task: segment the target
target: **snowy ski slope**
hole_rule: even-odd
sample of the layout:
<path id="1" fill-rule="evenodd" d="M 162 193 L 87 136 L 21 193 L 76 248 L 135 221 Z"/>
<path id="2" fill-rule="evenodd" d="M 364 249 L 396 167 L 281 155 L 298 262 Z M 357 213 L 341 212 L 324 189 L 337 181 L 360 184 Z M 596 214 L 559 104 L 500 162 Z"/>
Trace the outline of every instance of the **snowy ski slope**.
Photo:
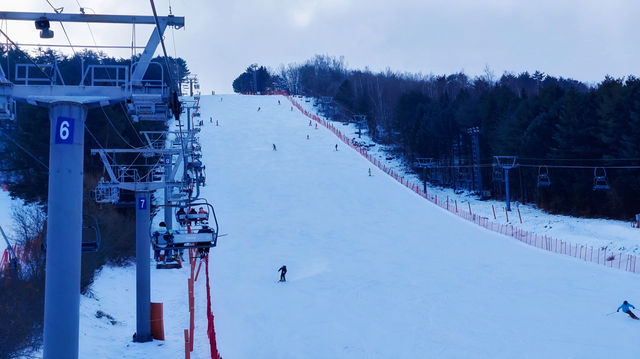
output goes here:
<path id="1" fill-rule="evenodd" d="M 224 237 L 220 238 L 217 248 L 212 251 L 213 300 L 220 353 L 227 358 L 416 358 L 420 357 L 459 358 L 564 358 L 633 357 L 632 329 L 639 324 L 621 313 L 610 315 L 624 299 L 640 301 L 636 275 L 586 264 L 572 258 L 546 253 L 477 227 L 426 202 L 373 167 L 373 177 L 366 175 L 370 165 L 353 151 L 341 146 L 335 151 L 336 138 L 326 130 L 308 127 L 308 119 L 290 108 L 288 101 L 282 96 L 202 96 L 202 118 L 218 120 L 220 127 L 206 121 L 201 136 L 208 179 L 202 194 L 214 202 Z M 277 268 L 285 263 L 289 269 L 287 284 L 277 283 Z"/>
<path id="2" fill-rule="evenodd" d="M 633 336 L 639 324 L 621 313 L 612 313 L 624 299 L 640 305 L 637 275 L 590 264 L 568 257 L 545 252 L 473 225 L 425 201 L 372 166 L 373 177 L 368 176 L 369 163 L 353 151 L 341 146 L 329 130 L 309 128 L 308 121 L 280 96 L 227 96 L 201 96 L 202 118 L 206 120 L 200 136 L 208 177 L 202 194 L 215 205 L 223 236 L 211 253 L 212 297 L 219 351 L 224 358 L 364 358 L 635 358 Z M 152 301 L 163 302 L 166 340 L 140 344 L 130 342 L 135 328 L 135 267 L 119 268 L 104 267 L 91 289 L 93 296 L 81 298 L 80 358 L 183 358 L 183 330 L 188 328 L 187 267 L 180 270 L 152 270 Z M 198 279 L 196 286 L 196 339 L 191 359 L 210 358 L 206 333 L 204 280 Z M 279 266 L 288 266 L 288 283 L 277 283 Z M 118 321 L 112 325 L 107 318 L 95 318 L 99 309 Z"/>

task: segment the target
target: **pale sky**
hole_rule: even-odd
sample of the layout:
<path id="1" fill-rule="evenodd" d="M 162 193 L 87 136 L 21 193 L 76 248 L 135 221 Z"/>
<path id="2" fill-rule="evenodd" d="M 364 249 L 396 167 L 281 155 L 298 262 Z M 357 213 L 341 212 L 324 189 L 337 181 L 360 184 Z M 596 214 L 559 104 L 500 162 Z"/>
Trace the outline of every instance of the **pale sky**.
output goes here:
<path id="1" fill-rule="evenodd" d="M 389 67 L 392 71 L 440 75 L 462 71 L 471 77 L 481 75 L 487 64 L 497 76 L 506 71 L 515 73 L 539 70 L 554 76 L 570 77 L 582 81 L 593 83 L 601 81 L 607 74 L 616 77 L 638 74 L 637 65 L 640 59 L 640 45 L 636 38 L 637 19 L 640 14 L 640 2 L 633 0 L 538 0 L 534 1 L 512 0 L 390 0 L 241 0 L 219 1 L 195 0 L 155 0 L 159 15 L 166 15 L 171 4 L 174 15 L 185 16 L 186 28 L 166 32 L 165 40 L 170 55 L 178 55 L 186 60 L 192 73 L 198 74 L 203 92 L 231 93 L 231 82 L 250 64 L 255 63 L 275 69 L 281 64 L 300 63 L 319 53 L 344 58 L 348 67 L 381 71 Z M 49 0 L 57 7 L 64 7 L 64 13 L 79 13 L 79 4 L 98 13 L 151 15 L 149 0 Z M 15 42 L 66 44 L 66 39 L 58 24 L 51 23 L 56 36 L 50 40 L 40 40 L 32 22 L 13 22 L 8 23 L 8 33 Z M 91 25 L 98 45 L 131 45 L 132 27 L 116 25 Z M 0 10 L 49 12 L 53 11 L 45 0 L 0 1 Z M 93 44 L 86 24 L 66 24 L 73 45 Z M 138 46 L 145 44 L 153 27 L 140 25 L 135 28 Z M 111 55 L 129 57 L 130 50 L 107 50 Z"/>

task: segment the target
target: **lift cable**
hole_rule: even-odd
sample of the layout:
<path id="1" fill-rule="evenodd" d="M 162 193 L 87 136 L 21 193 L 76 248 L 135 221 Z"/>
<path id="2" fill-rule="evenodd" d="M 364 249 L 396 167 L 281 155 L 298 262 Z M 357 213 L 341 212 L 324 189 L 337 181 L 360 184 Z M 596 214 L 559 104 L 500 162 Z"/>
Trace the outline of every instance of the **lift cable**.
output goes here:
<path id="1" fill-rule="evenodd" d="M 114 131 L 123 142 L 131 148 L 134 149 L 140 148 L 141 147 L 136 147 L 130 144 L 124 137 L 116 127 L 104 109 L 104 107 L 100 107 L 107 121 L 110 125 Z"/>
<path id="2" fill-rule="evenodd" d="M 89 134 L 100 149 L 104 149 L 104 148 L 100 143 L 95 136 L 90 130 L 86 124 L 86 121 L 85 123 L 85 128 L 86 130 Z"/>
<path id="3" fill-rule="evenodd" d="M 67 40 L 68 41 L 74 56 L 76 56 L 76 52 L 71 42 L 67 32 L 64 26 L 62 21 L 59 21 L 60 25 Z M 54 11 L 55 13 L 59 14 L 62 12 L 63 8 L 57 8 L 49 1 L 51 0 L 45 0 L 51 7 Z"/>
<path id="4" fill-rule="evenodd" d="M 46 164 L 27 149 L 14 140 L 14 139 L 3 131 L 0 131 L 0 134 L 2 134 L 19 148 L 32 158 L 37 162 L 43 166 L 48 170 L 49 168 Z"/>
<path id="5" fill-rule="evenodd" d="M 177 84 L 173 80 L 169 66 L 168 57 L 164 40 L 163 36 L 160 35 L 160 27 L 157 13 L 155 5 L 154 0 L 150 0 L 150 2 L 158 33 L 161 43 L 170 84 L 172 91 L 172 97 L 170 101 L 172 101 L 174 106 L 173 105 L 174 116 L 175 116 L 179 126 L 179 133 L 182 144 L 182 153 L 185 163 L 183 166 L 185 174 L 186 172 L 186 157 L 185 148 L 184 137 L 182 133 L 182 127 L 180 119 L 181 113 L 180 106 L 176 106 L 177 96 Z M 174 112 L 178 112 L 177 114 Z"/>
<path id="6" fill-rule="evenodd" d="M 518 164 L 519 167 L 529 167 L 533 168 L 542 167 L 564 169 L 591 169 L 595 168 L 616 169 L 640 169 L 640 165 L 600 165 L 596 164 L 592 165 L 552 165 L 542 163 L 538 164 Z M 429 168 L 476 168 L 478 167 L 483 168 L 492 167 L 496 164 L 492 163 L 483 163 L 485 164 L 471 165 L 442 165 L 434 164 Z"/>
<path id="7" fill-rule="evenodd" d="M 163 36 L 160 35 L 160 27 L 156 9 L 155 7 L 154 0 L 150 0 L 151 5 L 156 25 L 156 29 L 157 29 L 161 44 L 164 55 L 165 63 L 166 66 L 168 71 L 167 71 L 172 89 L 175 91 L 176 84 L 174 83 L 173 78 L 170 71 L 168 70 L 170 69 L 169 64 L 168 57 L 164 40 Z"/>
<path id="8" fill-rule="evenodd" d="M 142 146 L 144 146 L 144 142 L 140 136 L 137 129 L 136 129 L 126 111 L 122 102 L 120 102 L 119 105 L 122 110 L 125 117 L 132 128 L 134 132 Z M 102 111 L 105 116 L 113 129 L 115 130 L 117 134 L 126 144 L 132 148 L 137 148 L 130 144 L 122 135 L 115 127 L 108 115 L 102 107 Z M 93 42 L 96 47 L 98 46 L 91 27 L 88 21 L 86 24 L 88 28 Z M 76 2 L 80 9 L 80 12 L 84 14 L 84 7 L 80 4 L 78 0 Z M 105 72 L 110 80 L 112 79 L 108 71 Z M 91 9 L 89 10 L 93 11 L 95 15 L 96 12 Z"/>
<path id="9" fill-rule="evenodd" d="M 42 74 L 51 81 L 53 81 L 53 72 L 52 75 L 48 75 L 28 54 L 21 49 L 20 48 L 0 27 L 0 34 L 2 34 L 15 48 L 17 50 L 25 56 Z"/>

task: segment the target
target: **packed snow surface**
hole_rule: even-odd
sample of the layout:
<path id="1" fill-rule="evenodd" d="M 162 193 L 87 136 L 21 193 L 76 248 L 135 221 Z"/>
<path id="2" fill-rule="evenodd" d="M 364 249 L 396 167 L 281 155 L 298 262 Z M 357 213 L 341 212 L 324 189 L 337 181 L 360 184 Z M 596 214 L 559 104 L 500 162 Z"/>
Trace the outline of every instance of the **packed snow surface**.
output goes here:
<path id="1" fill-rule="evenodd" d="M 611 269 L 533 248 L 511 238 L 480 228 L 428 202 L 384 174 L 320 126 L 318 130 L 282 96 L 227 96 L 202 96 L 201 111 L 205 123 L 200 135 L 208 181 L 201 194 L 215 206 L 223 235 L 211 253 L 212 297 L 219 351 L 224 358 L 567 358 L 636 358 L 633 334 L 640 323 L 614 311 L 625 299 L 640 305 L 638 275 Z M 102 269 L 90 291 L 94 297 L 85 296 L 81 301 L 80 358 L 179 358 L 184 355 L 183 330 L 188 327 L 187 267 L 179 270 L 152 270 L 152 301 L 163 302 L 166 340 L 141 344 L 130 342 L 135 328 L 135 267 Z M 196 282 L 196 342 L 192 358 L 210 358 L 206 336 L 204 276 Z M 277 269 L 284 264 L 288 266 L 287 283 L 279 283 Z M 107 317 L 96 318 L 98 310 L 113 316 L 115 324 Z M 573 225 L 566 225 L 564 235 L 574 230 Z M 566 223 L 559 218 L 554 229 Z"/>
<path id="2" fill-rule="evenodd" d="M 551 215 L 538 208 L 533 204 L 522 204 L 516 201 L 512 202 L 512 211 L 508 216 L 505 211 L 505 201 L 489 200 L 480 200 L 477 196 L 464 191 L 455 191 L 451 188 L 437 187 L 428 185 L 428 192 L 431 199 L 435 196 L 444 202 L 448 197 L 451 203 L 457 201 L 460 208 L 467 210 L 469 203 L 474 214 L 491 219 L 497 223 L 508 223 L 531 232 L 556 238 L 570 243 L 605 249 L 611 252 L 619 252 L 640 255 L 640 230 L 632 227 L 633 219 L 626 221 L 595 218 L 584 218 L 560 215 Z M 357 128 L 355 124 L 342 124 L 338 122 L 332 122 L 342 133 L 368 148 L 370 153 L 387 166 L 414 183 L 422 187 L 422 182 L 418 175 L 412 170 L 393 145 L 381 145 L 372 141 L 367 131 L 363 130 L 359 137 Z M 315 112 L 314 100 L 309 98 L 294 98 L 307 111 Z M 585 178 L 584 181 L 592 181 L 592 178 Z"/>
<path id="3" fill-rule="evenodd" d="M 584 263 L 575 259 L 542 251 L 473 225 L 429 203 L 384 174 L 342 143 L 327 130 L 308 125 L 308 119 L 292 108 L 282 96 L 202 96 L 202 118 L 213 117 L 214 124 L 205 122 L 201 137 L 208 182 L 202 193 L 215 204 L 223 234 L 212 254 L 213 295 L 219 350 L 227 358 L 407 358 L 430 357 L 448 358 L 633 357 L 633 344 L 628 335 L 639 323 L 620 313 L 610 315 L 623 300 L 640 301 L 637 275 Z M 285 263 L 289 270 L 287 283 L 278 283 L 277 269 Z"/>

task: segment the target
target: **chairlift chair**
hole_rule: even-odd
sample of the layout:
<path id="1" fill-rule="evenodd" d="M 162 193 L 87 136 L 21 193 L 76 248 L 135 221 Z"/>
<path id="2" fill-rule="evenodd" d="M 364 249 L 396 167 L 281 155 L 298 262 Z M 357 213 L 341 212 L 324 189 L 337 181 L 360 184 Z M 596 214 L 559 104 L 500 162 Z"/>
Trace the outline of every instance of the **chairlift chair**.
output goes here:
<path id="1" fill-rule="evenodd" d="M 15 101 L 8 97 L 0 96 L 0 121 L 15 121 L 16 111 Z"/>
<path id="2" fill-rule="evenodd" d="M 94 200 L 98 203 L 109 203 L 114 204 L 119 201 L 119 188 L 116 184 L 108 183 L 103 181 L 99 181 L 96 187 L 92 192 Z"/>
<path id="3" fill-rule="evenodd" d="M 594 168 L 594 179 L 593 190 L 606 190 L 610 189 L 608 182 L 605 168 L 600 167 L 602 168 Z"/>
<path id="4" fill-rule="evenodd" d="M 545 166 L 540 166 L 539 168 L 538 166 L 538 171 L 537 186 L 540 187 L 549 187 L 551 183 L 550 180 L 548 168 Z"/>
<path id="5" fill-rule="evenodd" d="M 83 240 L 81 245 L 82 247 L 82 252 L 96 252 L 99 250 L 101 243 L 101 236 L 97 218 L 95 216 L 85 216 L 83 219 L 83 223 L 88 222 L 93 222 L 90 224 L 83 224 L 83 230 L 92 230 L 94 236 L 94 240 L 86 240 L 88 241 Z M 90 221 L 88 219 L 89 217 L 93 220 Z"/>
<path id="6" fill-rule="evenodd" d="M 181 228 L 171 233 L 160 233 L 158 230 L 150 231 L 150 236 L 154 250 L 179 250 L 192 248 L 197 249 L 205 249 L 215 247 L 217 243 L 218 231 L 218 224 L 215 212 L 213 206 L 206 201 L 202 200 L 198 200 L 187 204 L 182 204 L 160 205 L 159 208 L 165 207 L 180 208 L 184 208 L 185 214 L 176 217 L 179 224 L 184 223 Z M 189 214 L 189 208 L 207 207 L 206 213 L 195 213 Z"/>

